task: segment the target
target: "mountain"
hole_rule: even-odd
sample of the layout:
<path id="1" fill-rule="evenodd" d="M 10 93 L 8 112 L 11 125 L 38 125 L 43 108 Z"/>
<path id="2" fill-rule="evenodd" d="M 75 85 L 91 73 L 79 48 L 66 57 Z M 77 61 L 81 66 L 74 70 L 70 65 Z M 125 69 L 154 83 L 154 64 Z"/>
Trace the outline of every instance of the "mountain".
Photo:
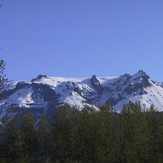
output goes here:
<path id="1" fill-rule="evenodd" d="M 39 119 L 42 115 L 46 115 L 50 118 L 55 114 L 56 108 L 61 106 L 68 105 L 71 107 L 76 107 L 80 110 L 86 108 L 98 110 L 98 107 L 107 103 L 109 103 L 116 111 L 120 112 L 124 104 L 126 104 L 130 101 L 134 102 L 138 101 L 147 108 L 148 108 L 153 104 L 158 111 L 163 111 L 163 84 L 158 82 L 153 81 L 144 71 L 140 70 L 136 74 L 132 75 L 128 74 L 121 75 L 120 77 L 97 77 L 94 75 L 90 78 L 70 78 L 52 77 L 48 77 L 45 75 L 40 75 L 29 82 L 13 82 L 7 85 L 3 91 L 4 99 L 0 101 L 0 120 L 7 116 L 11 118 L 17 115 L 21 115 L 28 111 L 32 111 L 35 117 Z"/>

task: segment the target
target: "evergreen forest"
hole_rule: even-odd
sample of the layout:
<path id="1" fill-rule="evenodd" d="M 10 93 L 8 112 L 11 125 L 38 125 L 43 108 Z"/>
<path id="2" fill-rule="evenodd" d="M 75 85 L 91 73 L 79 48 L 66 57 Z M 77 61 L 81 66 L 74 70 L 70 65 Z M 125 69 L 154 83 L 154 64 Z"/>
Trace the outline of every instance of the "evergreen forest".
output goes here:
<path id="1" fill-rule="evenodd" d="M 11 120 L 3 119 L 5 127 L 1 127 L 0 134 L 0 162 L 4 163 L 9 162 L 22 163 L 39 162 L 41 163 L 54 162 L 58 163 L 62 162 L 81 163 L 129 163 L 159 163 L 163 162 L 163 118 L 161 114 L 156 112 L 153 106 L 147 111 L 144 110 L 139 103 L 135 104 L 131 102 L 129 104 L 124 106 L 121 113 L 116 112 L 108 105 L 102 106 L 99 111 L 89 111 L 87 108 L 80 112 L 78 109 L 65 107 L 58 109 L 54 117 L 50 122 L 43 116 L 40 121 L 36 123 L 33 114 L 29 112 L 20 118 L 15 118 Z"/>

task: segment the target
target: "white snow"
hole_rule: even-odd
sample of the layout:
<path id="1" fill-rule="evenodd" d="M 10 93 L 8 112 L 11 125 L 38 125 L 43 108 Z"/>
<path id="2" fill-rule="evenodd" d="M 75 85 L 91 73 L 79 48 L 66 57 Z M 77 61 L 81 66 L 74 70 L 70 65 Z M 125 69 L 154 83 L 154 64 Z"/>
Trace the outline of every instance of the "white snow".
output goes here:
<path id="1" fill-rule="evenodd" d="M 148 94 L 139 95 L 139 92 L 132 92 L 132 94 L 128 95 L 124 92 L 121 92 L 125 89 L 126 85 L 123 85 L 125 81 L 126 81 L 128 76 L 127 77 L 127 74 L 119 77 L 97 77 L 97 79 L 103 87 L 109 87 L 116 92 L 114 92 L 112 94 L 104 92 L 101 96 L 102 97 L 96 97 L 95 91 L 90 82 L 90 78 L 74 78 L 54 77 L 42 78 L 39 80 L 34 81 L 34 83 L 40 83 L 49 85 L 54 90 L 59 94 L 61 95 L 59 103 L 68 103 L 70 106 L 75 107 L 82 108 L 87 104 L 86 99 L 82 97 L 83 96 L 85 96 L 89 98 L 90 94 L 92 98 L 98 98 L 94 102 L 96 106 L 103 105 L 107 101 L 110 96 L 114 97 L 116 100 L 123 93 L 123 97 L 124 95 L 126 97 L 114 106 L 115 109 L 120 110 L 121 110 L 123 105 L 128 103 L 130 101 L 137 102 L 135 101 L 140 101 L 140 103 L 146 105 L 147 108 L 154 104 L 156 108 L 160 111 L 163 110 L 163 101 L 163 89 L 159 85 L 155 84 L 151 81 L 152 86 L 145 89 L 146 93 Z M 133 86 L 137 84 L 139 84 L 143 81 L 142 76 L 146 75 L 145 74 L 145 73 L 141 71 L 131 76 L 130 83 Z M 75 84 L 81 91 L 81 95 L 73 91 L 74 85 L 72 84 Z M 120 92 L 116 90 L 117 88 L 116 82 L 119 82 Z M 24 98 L 23 98 L 25 102 L 30 99 L 30 95 L 29 95 Z M 22 103 L 24 103 L 23 100 Z"/>
<path id="2" fill-rule="evenodd" d="M 61 105 L 65 103 L 69 104 L 72 107 L 76 107 L 80 110 L 86 106 L 92 107 L 97 110 L 99 106 L 105 104 L 109 98 L 113 98 L 120 101 L 113 106 L 117 111 L 121 111 L 123 105 L 128 103 L 130 101 L 137 102 L 135 101 L 140 101 L 140 103 L 148 108 L 153 104 L 158 111 L 163 111 L 163 89 L 158 82 L 156 83 L 149 79 L 151 86 L 142 89 L 138 88 L 132 92 L 127 92 L 126 90 L 130 85 L 130 88 L 135 87 L 135 85 L 140 85 L 143 81 L 143 76 L 146 74 L 140 70 L 139 72 L 133 75 L 126 74 L 119 77 L 97 77 L 97 79 L 103 87 L 104 91 L 100 94 L 98 94 L 94 87 L 91 85 L 90 78 L 75 78 L 53 77 L 43 77 L 32 82 L 28 82 L 28 84 L 34 83 L 43 84 L 50 86 L 52 90 L 54 90 L 59 96 L 58 102 Z M 36 98 L 33 97 L 34 91 L 31 87 L 27 88 L 23 88 L 18 90 L 6 99 L 1 101 L 0 105 L 2 109 L 0 111 L 0 119 L 7 114 L 6 108 L 13 105 L 18 106 L 24 108 L 47 108 L 48 102 L 45 101 L 41 94 L 37 93 Z M 11 85 L 7 89 L 13 89 L 16 87 L 17 81 Z M 142 94 L 141 91 L 147 92 Z M 89 103 L 91 100 L 91 104 Z"/>
<path id="3" fill-rule="evenodd" d="M 42 97 L 38 98 L 37 99 L 37 103 L 32 97 L 33 90 L 28 88 L 24 88 L 26 89 L 21 89 L 13 94 L 6 100 L 3 100 L 7 102 L 7 105 L 10 105 L 8 106 L 12 105 L 20 107 L 29 108 L 30 106 L 31 105 L 36 108 L 38 107 L 39 108 L 40 106 L 45 107 L 47 106 L 47 104 Z M 3 101 L 0 105 L 4 104 L 4 103 Z"/>

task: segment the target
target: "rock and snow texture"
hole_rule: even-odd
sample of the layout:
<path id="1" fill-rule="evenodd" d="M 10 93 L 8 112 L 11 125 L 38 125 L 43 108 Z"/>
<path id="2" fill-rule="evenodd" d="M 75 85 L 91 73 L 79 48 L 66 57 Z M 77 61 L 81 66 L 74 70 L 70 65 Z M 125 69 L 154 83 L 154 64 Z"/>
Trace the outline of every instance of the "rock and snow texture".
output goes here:
<path id="1" fill-rule="evenodd" d="M 5 99 L 0 101 L 0 119 L 10 114 L 14 115 L 29 109 L 34 112 L 37 116 L 43 114 L 51 115 L 55 113 L 55 109 L 60 106 L 67 104 L 71 107 L 75 107 L 81 110 L 86 107 L 97 110 L 99 106 L 109 103 L 116 111 L 121 111 L 122 107 L 130 101 L 137 102 L 135 101 L 140 101 L 140 103 L 148 108 L 153 104 L 158 111 L 163 111 L 163 84 L 161 83 L 155 82 L 144 72 L 141 70 L 134 75 L 126 74 L 122 75 L 119 77 L 97 77 L 94 75 L 90 78 L 74 78 L 52 77 L 48 77 L 45 75 L 40 75 L 36 78 L 31 80 L 31 82 L 14 82 L 4 89 Z"/>

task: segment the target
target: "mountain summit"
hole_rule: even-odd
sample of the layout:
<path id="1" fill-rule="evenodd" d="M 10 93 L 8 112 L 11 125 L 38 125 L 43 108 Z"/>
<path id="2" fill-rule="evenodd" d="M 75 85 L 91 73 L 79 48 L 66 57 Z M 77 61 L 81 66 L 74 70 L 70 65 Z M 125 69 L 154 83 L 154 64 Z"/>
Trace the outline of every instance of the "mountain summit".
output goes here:
<path id="1" fill-rule="evenodd" d="M 49 117 L 54 115 L 57 108 L 61 106 L 68 105 L 71 107 L 75 107 L 81 110 L 84 108 L 96 109 L 97 111 L 99 106 L 109 103 L 116 111 L 121 111 L 123 105 L 129 103 L 129 101 L 135 102 L 140 100 L 140 104 L 146 106 L 147 109 L 153 104 L 158 111 L 163 111 L 163 92 L 162 83 L 158 83 L 153 81 L 144 71 L 140 70 L 136 74 L 132 75 L 128 74 L 121 75 L 120 77 L 97 77 L 94 75 L 90 78 L 74 78 L 52 77 L 48 77 L 45 75 L 40 74 L 29 82 L 14 82 L 6 87 L 3 93 L 5 97 L 4 99 L 0 101 L 0 121 L 3 117 L 10 116 L 20 115 L 28 111 L 32 111 L 36 117 L 40 118 L 43 114 Z"/>

